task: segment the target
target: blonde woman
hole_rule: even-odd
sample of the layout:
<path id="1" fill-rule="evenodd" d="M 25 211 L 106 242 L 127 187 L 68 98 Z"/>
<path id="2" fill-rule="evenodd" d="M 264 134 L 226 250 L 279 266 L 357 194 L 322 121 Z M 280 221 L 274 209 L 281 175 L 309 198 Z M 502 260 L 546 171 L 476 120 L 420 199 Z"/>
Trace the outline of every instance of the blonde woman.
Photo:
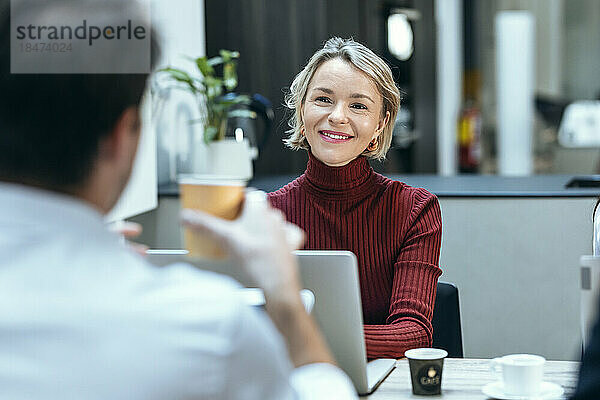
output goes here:
<path id="1" fill-rule="evenodd" d="M 384 159 L 391 143 L 393 122 L 399 109 L 400 96 L 390 69 L 384 61 L 363 45 L 351 39 L 332 38 L 312 56 L 307 65 L 295 78 L 286 97 L 286 105 L 293 111 L 286 145 L 295 150 L 304 149 L 310 154 L 305 174 L 268 196 L 272 205 L 283 211 L 289 221 L 301 227 L 307 232 L 305 249 L 350 250 L 358 257 L 367 358 L 402 357 L 409 348 L 432 346 L 432 317 L 437 281 L 441 271 L 438 265 L 441 239 L 441 215 L 437 198 L 424 189 L 411 187 L 401 182 L 391 180 L 373 171 L 366 159 Z"/>

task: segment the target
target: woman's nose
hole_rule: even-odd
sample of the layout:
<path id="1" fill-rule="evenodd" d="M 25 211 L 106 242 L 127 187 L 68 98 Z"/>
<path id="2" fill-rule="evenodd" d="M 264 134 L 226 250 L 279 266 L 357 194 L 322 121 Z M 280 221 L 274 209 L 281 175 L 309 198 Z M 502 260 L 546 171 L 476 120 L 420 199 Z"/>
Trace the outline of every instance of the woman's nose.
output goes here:
<path id="1" fill-rule="evenodd" d="M 329 122 L 333 124 L 343 124 L 348 122 L 348 118 L 346 114 L 346 110 L 343 104 L 340 102 L 334 106 L 331 112 L 328 117 Z"/>

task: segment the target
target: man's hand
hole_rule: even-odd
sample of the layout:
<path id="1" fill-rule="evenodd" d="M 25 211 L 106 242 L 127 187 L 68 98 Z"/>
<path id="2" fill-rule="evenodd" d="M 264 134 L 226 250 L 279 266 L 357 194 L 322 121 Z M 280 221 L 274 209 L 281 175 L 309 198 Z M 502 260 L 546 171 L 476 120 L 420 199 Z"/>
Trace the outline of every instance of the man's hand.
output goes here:
<path id="1" fill-rule="evenodd" d="M 181 216 L 183 222 L 187 227 L 209 235 L 221 243 L 228 254 L 232 256 L 238 265 L 242 266 L 254 281 L 264 290 L 266 299 L 276 293 L 293 291 L 298 292 L 300 288 L 296 261 L 291 252 L 297 249 L 302 245 L 304 238 L 303 232 L 296 226 L 286 222 L 281 212 L 270 207 L 266 201 L 262 192 L 249 192 L 247 196 L 240 218 L 232 221 L 226 220 L 198 211 L 186 209 L 182 211 Z"/>
<path id="2" fill-rule="evenodd" d="M 292 361 L 296 367 L 306 364 L 322 362 L 334 364 L 333 358 L 314 320 L 306 313 L 299 294 L 301 288 L 296 261 L 291 252 L 300 247 L 304 239 L 302 231 L 294 225 L 286 223 L 282 214 L 269 206 L 263 192 L 251 192 L 247 194 L 242 214 L 237 220 L 228 221 L 203 213 L 191 210 L 182 210 L 182 223 L 191 228 L 210 235 L 221 243 L 232 257 L 243 267 L 250 276 L 263 290 L 265 298 L 265 308 L 272 320 L 286 340 L 289 354 Z"/>
<path id="3" fill-rule="evenodd" d="M 113 232 L 117 233 L 123 236 L 123 238 L 128 239 L 134 238 L 138 236 L 142 233 L 142 226 L 137 223 L 126 221 L 117 221 L 108 225 L 108 229 Z M 148 247 L 142 244 L 137 243 L 129 241 L 127 243 L 130 248 L 137 253 L 145 257 Z"/>

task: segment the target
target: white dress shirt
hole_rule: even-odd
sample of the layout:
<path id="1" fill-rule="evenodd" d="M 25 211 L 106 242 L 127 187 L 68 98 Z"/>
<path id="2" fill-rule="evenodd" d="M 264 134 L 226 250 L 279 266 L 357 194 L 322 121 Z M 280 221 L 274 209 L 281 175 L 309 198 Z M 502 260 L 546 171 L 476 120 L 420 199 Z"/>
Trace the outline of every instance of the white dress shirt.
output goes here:
<path id="1" fill-rule="evenodd" d="M 350 381 L 342 371 L 330 364 L 313 364 L 294 369 L 287 357 L 287 351 L 282 338 L 266 314 L 244 304 L 237 290 L 240 286 L 229 278 L 212 273 L 199 271 L 183 264 L 160 268 L 152 266 L 124 246 L 117 235 L 106 230 L 100 213 L 81 201 L 71 197 L 18 185 L 0 183 L 0 399 L 100 399 L 104 400 L 169 399 L 343 399 L 356 397 Z"/>

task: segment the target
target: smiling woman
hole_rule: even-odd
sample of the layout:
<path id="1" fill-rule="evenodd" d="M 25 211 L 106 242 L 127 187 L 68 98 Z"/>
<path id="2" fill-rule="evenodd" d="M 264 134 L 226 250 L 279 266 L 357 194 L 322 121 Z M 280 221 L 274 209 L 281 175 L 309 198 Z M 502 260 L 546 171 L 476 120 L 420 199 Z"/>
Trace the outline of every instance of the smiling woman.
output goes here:
<path id="1" fill-rule="evenodd" d="M 282 210 L 288 220 L 306 231 L 306 249 L 349 250 L 356 254 L 358 260 L 365 335 L 368 358 L 392 357 L 399 358 L 410 348 L 432 346 L 432 318 L 437 280 L 442 271 L 438 266 L 441 236 L 441 215 L 437 198 L 425 190 L 394 181 L 374 172 L 366 158 L 384 159 L 390 146 L 393 124 L 399 107 L 400 97 L 390 69 L 385 62 L 366 47 L 350 39 L 332 38 L 312 56 L 305 68 L 294 79 L 285 102 L 294 113 L 290 121 L 290 136 L 284 141 L 292 149 L 306 149 L 309 153 L 309 162 L 305 173 L 297 179 L 275 192 L 268 194 L 272 205 Z"/>
<path id="2" fill-rule="evenodd" d="M 317 69 L 309 85 L 306 98 L 301 110 L 302 119 L 305 127 L 305 134 L 313 155 L 329 166 L 344 166 L 363 153 L 370 146 L 374 150 L 379 137 L 390 119 L 390 112 L 386 111 L 383 116 L 382 98 L 376 86 L 366 74 L 340 58 L 336 58 L 325 62 Z"/>

